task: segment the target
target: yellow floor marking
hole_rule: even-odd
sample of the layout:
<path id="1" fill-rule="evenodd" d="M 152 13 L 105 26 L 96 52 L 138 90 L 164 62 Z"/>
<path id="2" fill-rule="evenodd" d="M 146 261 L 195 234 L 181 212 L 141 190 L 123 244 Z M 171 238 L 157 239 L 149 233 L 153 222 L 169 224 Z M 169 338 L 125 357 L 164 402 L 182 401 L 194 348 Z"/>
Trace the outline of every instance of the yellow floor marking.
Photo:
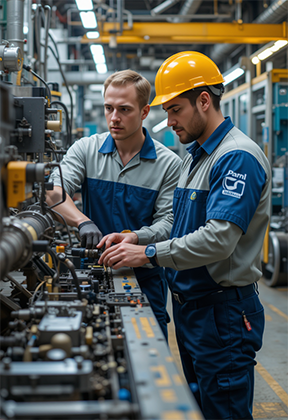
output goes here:
<path id="1" fill-rule="evenodd" d="M 156 322 L 154 318 L 153 317 L 149 317 L 150 322 L 152 326 L 156 326 Z"/>
<path id="2" fill-rule="evenodd" d="M 270 315 L 266 314 L 265 315 L 265 320 L 268 321 L 272 321 L 272 317 Z"/>
<path id="3" fill-rule="evenodd" d="M 275 393 L 288 408 L 288 394 L 269 373 L 259 362 L 258 363 L 255 368 L 256 368 L 256 370 L 262 377 L 267 383 Z"/>
<path id="4" fill-rule="evenodd" d="M 279 418 L 287 418 L 287 413 L 283 408 L 280 403 L 270 403 L 264 402 L 266 403 L 254 403 L 253 408 L 253 417 L 259 419 Z"/>
<path id="5" fill-rule="evenodd" d="M 288 315 L 287 315 L 274 306 L 270 304 L 266 304 L 270 309 L 276 313 L 281 316 L 285 319 L 288 320 Z"/>
<path id="6" fill-rule="evenodd" d="M 136 336 L 139 340 L 141 337 L 140 331 L 138 325 L 137 326 L 137 322 L 136 318 L 131 318 L 131 321 L 135 331 L 136 335 Z"/>

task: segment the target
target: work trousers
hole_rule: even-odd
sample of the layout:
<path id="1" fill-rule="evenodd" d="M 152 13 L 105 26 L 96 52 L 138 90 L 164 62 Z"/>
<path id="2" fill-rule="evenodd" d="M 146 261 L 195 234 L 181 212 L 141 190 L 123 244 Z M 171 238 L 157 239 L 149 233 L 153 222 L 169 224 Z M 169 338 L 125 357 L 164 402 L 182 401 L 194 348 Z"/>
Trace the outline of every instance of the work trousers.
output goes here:
<path id="1" fill-rule="evenodd" d="M 241 299 L 235 299 L 198 308 L 187 300 L 183 305 L 173 299 L 173 312 L 177 339 L 184 372 L 188 384 L 197 383 L 199 388 L 199 404 L 206 420 L 227 419 L 231 420 L 244 419 L 253 419 L 252 414 L 253 403 L 255 352 L 261 348 L 264 328 L 264 311 L 257 294 L 253 292 L 252 294 Z"/>

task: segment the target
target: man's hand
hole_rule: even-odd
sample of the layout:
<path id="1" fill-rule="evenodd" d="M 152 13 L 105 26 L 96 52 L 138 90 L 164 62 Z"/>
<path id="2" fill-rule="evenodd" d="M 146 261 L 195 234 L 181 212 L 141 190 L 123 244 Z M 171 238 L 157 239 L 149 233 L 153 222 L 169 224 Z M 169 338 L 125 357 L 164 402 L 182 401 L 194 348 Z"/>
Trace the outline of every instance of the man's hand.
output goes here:
<path id="1" fill-rule="evenodd" d="M 104 236 L 101 241 L 97 246 L 97 248 L 101 248 L 105 245 L 105 249 L 108 249 L 112 244 L 112 243 L 116 244 L 121 242 L 134 244 L 138 244 L 138 238 L 137 234 L 133 232 L 128 232 L 130 233 L 112 233 Z"/>
<path id="2" fill-rule="evenodd" d="M 141 246 L 128 243 L 121 242 L 106 250 L 101 256 L 98 262 L 99 264 L 103 264 L 108 267 L 112 267 L 114 269 L 118 269 L 124 266 L 127 267 L 139 267 L 149 262 L 149 260 L 145 253 L 146 246 Z"/>
<path id="3" fill-rule="evenodd" d="M 103 236 L 101 232 L 98 227 L 97 227 L 93 221 L 86 221 L 78 225 L 78 228 L 81 241 L 81 246 L 84 247 L 88 249 L 96 248 L 97 245 Z"/>

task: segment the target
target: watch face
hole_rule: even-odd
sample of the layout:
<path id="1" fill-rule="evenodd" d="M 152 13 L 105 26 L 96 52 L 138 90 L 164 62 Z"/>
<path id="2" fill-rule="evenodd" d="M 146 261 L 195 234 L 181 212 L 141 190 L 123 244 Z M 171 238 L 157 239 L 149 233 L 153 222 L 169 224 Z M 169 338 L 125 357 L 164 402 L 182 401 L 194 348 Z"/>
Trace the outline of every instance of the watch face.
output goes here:
<path id="1" fill-rule="evenodd" d="M 147 245 L 145 252 L 146 256 L 149 258 L 154 257 L 156 254 L 156 250 L 155 246 L 150 246 L 152 245 L 148 246 Z"/>

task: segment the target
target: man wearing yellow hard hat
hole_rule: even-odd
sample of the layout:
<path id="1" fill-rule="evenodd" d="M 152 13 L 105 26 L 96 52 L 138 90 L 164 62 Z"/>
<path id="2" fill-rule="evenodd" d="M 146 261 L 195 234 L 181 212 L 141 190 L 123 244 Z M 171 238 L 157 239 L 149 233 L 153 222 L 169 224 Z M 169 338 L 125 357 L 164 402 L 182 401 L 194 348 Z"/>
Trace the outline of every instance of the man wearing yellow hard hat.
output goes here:
<path id="1" fill-rule="evenodd" d="M 264 325 L 264 312 L 258 297 L 257 282 L 261 276 L 260 254 L 267 224 L 269 219 L 271 176 L 269 163 L 259 146 L 233 125 L 229 117 L 224 118 L 220 106 L 224 79 L 214 62 L 205 55 L 192 51 L 186 51 L 174 55 L 166 60 L 158 71 L 155 82 L 156 96 L 151 105 L 161 105 L 167 114 L 168 124 L 177 134 L 181 143 L 189 145 L 178 184 L 174 194 L 173 212 L 174 222 L 170 236 L 166 241 L 154 244 L 148 242 L 137 245 L 122 242 L 110 248 L 111 243 L 123 240 L 116 233 L 102 239 L 107 248 L 99 262 L 116 269 L 125 266 L 135 267 L 149 262 L 166 268 L 166 275 L 173 298 L 173 311 L 177 339 L 184 372 L 188 383 L 199 389 L 197 399 L 206 419 L 252 419 L 255 354 L 261 347 Z"/>

